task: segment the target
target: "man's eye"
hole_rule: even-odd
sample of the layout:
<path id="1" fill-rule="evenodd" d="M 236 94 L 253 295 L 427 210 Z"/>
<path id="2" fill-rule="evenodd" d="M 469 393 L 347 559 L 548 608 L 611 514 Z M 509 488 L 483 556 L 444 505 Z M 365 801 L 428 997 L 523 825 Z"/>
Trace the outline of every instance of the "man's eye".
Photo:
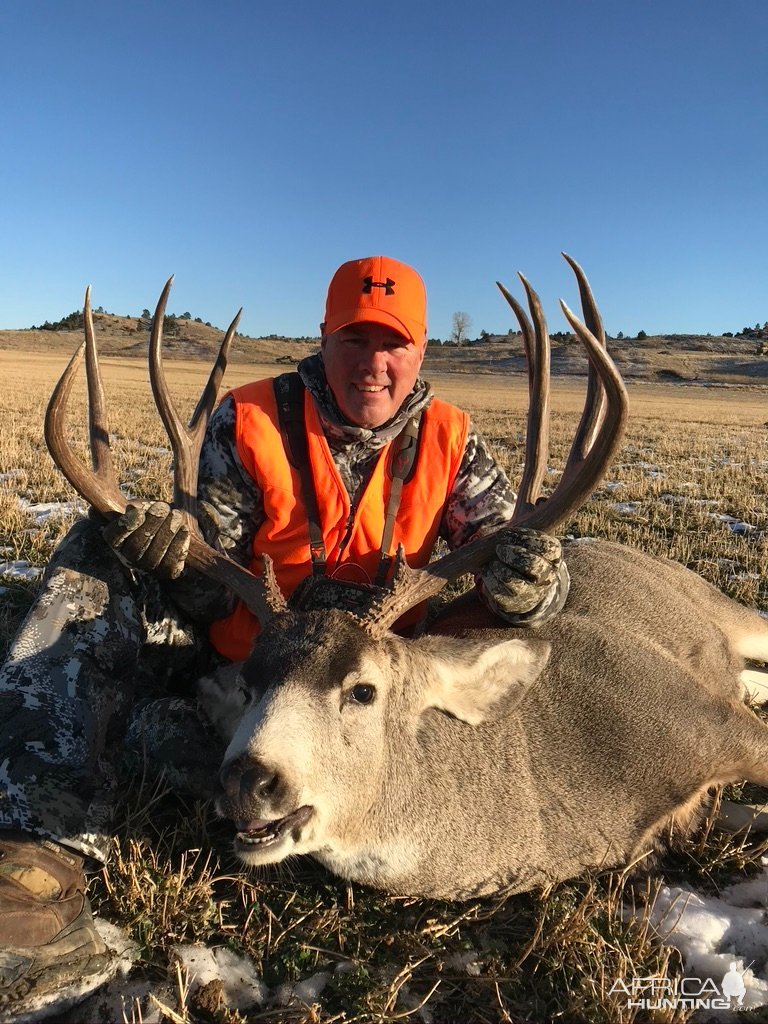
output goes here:
<path id="1" fill-rule="evenodd" d="M 375 697 L 376 690 L 372 685 L 364 684 L 356 684 L 350 692 L 350 698 L 352 702 L 363 705 L 367 705 L 372 703 Z"/>

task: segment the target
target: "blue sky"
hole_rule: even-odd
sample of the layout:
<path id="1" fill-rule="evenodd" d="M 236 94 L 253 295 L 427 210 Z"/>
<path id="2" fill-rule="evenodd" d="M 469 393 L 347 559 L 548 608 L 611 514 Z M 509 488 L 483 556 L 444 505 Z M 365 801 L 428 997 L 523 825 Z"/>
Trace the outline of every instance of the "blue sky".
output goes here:
<path id="1" fill-rule="evenodd" d="M 447 337 L 454 310 L 468 311 L 475 333 L 512 327 L 512 316 L 493 285 L 498 277 L 519 294 L 515 271 L 524 271 L 543 297 L 552 331 L 565 327 L 556 298 L 576 304 L 575 287 L 559 252 L 564 249 L 583 263 L 611 332 L 721 332 L 768 320 L 768 4 L 763 0 L 538 0 L 314 2 L 299 0 L 110 2 L 9 0 L 0 9 L 1 156 L 0 161 L 0 328 L 22 327 L 60 316 L 80 306 L 85 285 L 92 283 L 95 304 L 125 315 L 153 305 L 167 275 L 177 274 L 169 308 L 224 325 L 243 304 L 245 333 L 314 334 L 321 317 L 328 279 L 339 262 L 379 252 L 413 263 L 427 280 L 431 336 Z"/>

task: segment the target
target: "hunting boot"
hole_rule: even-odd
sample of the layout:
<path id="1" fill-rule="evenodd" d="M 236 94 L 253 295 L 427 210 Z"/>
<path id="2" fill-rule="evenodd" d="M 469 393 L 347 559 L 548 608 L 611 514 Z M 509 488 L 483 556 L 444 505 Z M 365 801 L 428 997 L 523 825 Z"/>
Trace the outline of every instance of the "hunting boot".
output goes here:
<path id="1" fill-rule="evenodd" d="M 27 1003 L 49 995 L 72 1001 L 72 985 L 77 989 L 77 998 L 81 998 L 99 983 L 95 975 L 106 973 L 111 957 L 96 928 L 85 892 L 86 884 L 82 858 L 50 840 L 42 840 L 22 832 L 0 831 L 0 1015 L 6 1010 L 23 1011 Z"/>

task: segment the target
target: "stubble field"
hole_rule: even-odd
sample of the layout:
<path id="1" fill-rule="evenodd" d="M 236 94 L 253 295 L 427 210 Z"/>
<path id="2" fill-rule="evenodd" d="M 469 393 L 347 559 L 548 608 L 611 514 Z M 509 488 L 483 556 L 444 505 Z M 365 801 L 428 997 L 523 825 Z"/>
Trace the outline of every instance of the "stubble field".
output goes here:
<path id="1" fill-rule="evenodd" d="M 144 973 L 171 985 L 174 1000 L 165 1017 L 182 1021 L 370 1021 L 404 1019 L 442 1021 L 641 1020 L 609 994 L 612 978 L 653 973 L 671 977 L 681 969 L 678 954 L 655 944 L 642 916 L 624 921 L 621 904 L 630 898 L 628 880 L 615 874 L 589 878 L 523 896 L 447 904 L 387 897 L 340 881 L 308 861 L 257 874 L 245 874 L 228 853 L 229 827 L 215 820 L 206 804 L 183 803 L 160 788 L 136 782 L 126 788 L 112 863 L 93 884 L 93 900 L 102 915 L 126 928 L 139 945 Z M 563 533 L 612 539 L 683 562 L 742 603 L 768 610 L 768 470 L 766 390 L 636 385 L 630 388 L 631 411 L 625 444 L 602 487 Z M 36 505 L 71 501 L 75 496 L 51 464 L 42 436 L 43 409 L 63 365 L 59 354 L 0 352 L 3 388 L 0 398 L 0 538 L 4 562 L 42 567 L 78 510 L 46 516 Z M 135 496 L 168 496 L 170 453 L 151 400 L 143 361 L 110 357 L 103 365 L 119 477 Z M 526 387 L 522 377 L 432 375 L 424 366 L 437 394 L 468 409 L 514 481 L 520 477 Z M 196 940 L 250 955 L 273 1000 L 244 1015 L 190 996 L 189 977 L 173 965 L 172 946 Z M 731 871 L 754 871 L 762 849 L 711 832 L 662 865 L 666 877 L 712 892 Z M 583 399 L 583 382 L 565 377 L 554 382 L 551 468 L 544 486 L 552 486 L 564 462 Z M 0 607 L 6 644 L 33 596 L 35 583 L 6 576 Z M 167 363 L 170 386 L 183 411 L 192 409 L 207 372 L 203 363 Z M 228 386 L 282 371 L 286 367 L 238 364 L 226 371 Z M 84 441 L 82 397 L 73 405 L 71 435 Z M 304 999 L 290 999 L 291 985 L 321 977 L 323 985 L 303 989 Z M 656 1020 L 685 1020 L 686 1010 L 661 1011 Z M 651 875 L 642 885 L 651 895 L 659 878 Z M 141 1019 L 135 1006 L 125 1019 Z"/>

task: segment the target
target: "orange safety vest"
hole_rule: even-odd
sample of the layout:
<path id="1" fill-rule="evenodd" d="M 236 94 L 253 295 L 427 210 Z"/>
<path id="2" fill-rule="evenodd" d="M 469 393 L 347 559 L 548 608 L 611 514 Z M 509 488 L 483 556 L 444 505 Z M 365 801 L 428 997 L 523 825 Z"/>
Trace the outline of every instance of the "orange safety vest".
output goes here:
<path id="1" fill-rule="evenodd" d="M 263 495 L 265 519 L 254 536 L 251 571 L 260 574 L 262 553 L 272 557 L 277 580 L 286 599 L 311 572 L 308 525 L 299 471 L 290 463 L 279 423 L 273 380 L 267 378 L 230 391 L 235 407 L 235 437 L 238 455 Z M 304 414 L 310 465 L 317 495 L 329 575 L 365 583 L 374 580 L 379 563 L 391 477 L 388 456 L 393 442 L 389 442 L 382 450 L 352 519 L 349 495 L 335 465 L 313 398 L 305 389 Z M 428 563 L 438 533 L 446 499 L 450 493 L 464 453 L 469 425 L 469 415 L 449 404 L 434 398 L 422 415 L 416 464 L 403 487 L 390 554 L 402 543 L 410 566 L 421 567 Z M 233 662 L 246 659 L 260 627 L 256 618 L 239 599 L 233 614 L 212 624 L 209 634 L 214 647 Z M 397 625 L 406 624 L 407 615 Z"/>

